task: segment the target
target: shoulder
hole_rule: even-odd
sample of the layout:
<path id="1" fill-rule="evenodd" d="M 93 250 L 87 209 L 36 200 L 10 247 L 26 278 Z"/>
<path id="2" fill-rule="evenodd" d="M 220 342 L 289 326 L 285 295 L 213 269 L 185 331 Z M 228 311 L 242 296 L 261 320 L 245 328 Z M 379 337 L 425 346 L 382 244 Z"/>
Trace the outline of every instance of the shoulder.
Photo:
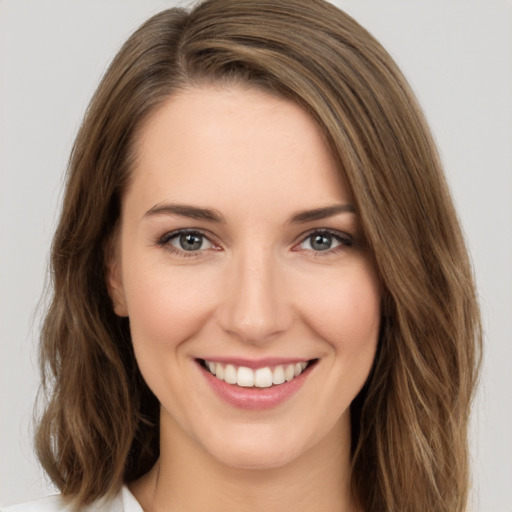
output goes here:
<path id="1" fill-rule="evenodd" d="M 59 494 L 34 501 L 19 504 L 3 508 L 0 509 L 0 512 L 63 512 L 67 509 L 70 510 L 68 505 Z"/>
<path id="2" fill-rule="evenodd" d="M 87 506 L 77 510 L 59 495 L 54 495 L 38 500 L 15 505 L 3 508 L 0 508 L 0 512 L 142 512 L 142 509 L 128 489 L 127 487 L 123 487 L 121 491 L 114 497 L 110 499 L 101 499 Z"/>

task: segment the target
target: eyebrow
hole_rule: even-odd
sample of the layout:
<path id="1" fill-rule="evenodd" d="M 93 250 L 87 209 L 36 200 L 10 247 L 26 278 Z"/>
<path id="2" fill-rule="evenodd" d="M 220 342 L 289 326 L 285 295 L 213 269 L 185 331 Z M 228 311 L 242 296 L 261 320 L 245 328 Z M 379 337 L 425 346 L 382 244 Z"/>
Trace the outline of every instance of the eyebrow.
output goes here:
<path id="1" fill-rule="evenodd" d="M 323 219 L 342 213 L 356 213 L 355 207 L 351 204 L 339 204 L 315 209 L 298 212 L 292 215 L 289 221 L 289 224 L 300 224 Z"/>
<path id="2" fill-rule="evenodd" d="M 200 220 L 204 220 L 219 223 L 227 223 L 221 213 L 214 209 L 202 208 L 190 205 L 169 203 L 155 205 L 145 213 L 144 217 L 159 215 L 175 215 Z M 288 221 L 288 224 L 300 224 L 323 219 L 342 213 L 356 213 L 355 207 L 351 204 L 339 204 L 308 210 L 300 211 L 293 214 Z"/>
<path id="3" fill-rule="evenodd" d="M 167 203 L 163 204 L 157 204 L 147 211 L 144 216 L 163 215 L 161 214 L 176 215 L 199 220 L 205 220 L 220 223 L 225 223 L 224 217 L 217 211 L 213 209 L 203 208 L 181 204 L 170 204 Z"/>

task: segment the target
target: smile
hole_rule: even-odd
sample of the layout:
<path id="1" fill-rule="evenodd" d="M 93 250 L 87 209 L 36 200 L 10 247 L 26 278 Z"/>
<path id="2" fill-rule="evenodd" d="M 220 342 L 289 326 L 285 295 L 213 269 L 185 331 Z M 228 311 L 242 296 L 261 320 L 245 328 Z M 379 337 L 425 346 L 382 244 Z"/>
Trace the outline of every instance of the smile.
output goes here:
<path id="1" fill-rule="evenodd" d="M 216 376 L 220 380 L 233 385 L 248 388 L 254 387 L 259 388 L 267 388 L 288 382 L 301 375 L 304 370 L 308 367 L 310 361 L 303 361 L 284 365 L 268 366 L 254 369 L 244 366 L 237 366 L 233 364 L 227 364 L 205 360 L 203 360 L 203 365 L 211 374 Z"/>
<path id="2" fill-rule="evenodd" d="M 208 359 L 196 359 L 197 364 L 211 390 L 224 402 L 236 408 L 255 411 L 269 409 L 276 407 L 292 398 L 301 388 L 318 363 L 319 359 L 304 360 L 296 359 L 292 360 L 270 359 L 263 361 L 255 361 L 238 359 L 218 361 Z"/>

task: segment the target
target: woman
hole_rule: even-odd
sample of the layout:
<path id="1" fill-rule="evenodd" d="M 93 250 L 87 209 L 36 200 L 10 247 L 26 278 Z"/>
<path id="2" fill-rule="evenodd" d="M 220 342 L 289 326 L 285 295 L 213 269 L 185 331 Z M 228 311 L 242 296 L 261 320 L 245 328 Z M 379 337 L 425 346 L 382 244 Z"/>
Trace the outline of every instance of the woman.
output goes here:
<path id="1" fill-rule="evenodd" d="M 337 510 L 464 511 L 468 489 L 467 421 L 477 372 L 480 337 L 478 312 L 468 258 L 434 146 L 421 113 L 402 75 L 382 47 L 348 16 L 324 1 L 210 1 L 199 4 L 191 13 L 173 9 L 154 16 L 130 38 L 115 59 L 95 94 L 73 149 L 64 204 L 52 252 L 54 296 L 42 334 L 42 362 L 49 399 L 36 436 L 39 458 L 64 497 L 34 505 L 42 510 L 60 510 L 68 500 L 77 508 L 136 510 Z"/>

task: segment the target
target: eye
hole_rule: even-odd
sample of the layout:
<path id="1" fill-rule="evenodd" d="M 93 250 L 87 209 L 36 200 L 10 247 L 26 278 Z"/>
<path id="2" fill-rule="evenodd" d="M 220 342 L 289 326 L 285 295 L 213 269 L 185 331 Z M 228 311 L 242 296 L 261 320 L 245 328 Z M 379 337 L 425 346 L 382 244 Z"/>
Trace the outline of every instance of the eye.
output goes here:
<path id="1" fill-rule="evenodd" d="M 335 233 L 328 231 L 316 231 L 311 233 L 303 240 L 299 246 L 302 249 L 318 252 L 332 251 L 332 250 L 346 246 L 352 246 L 352 238 L 347 235 L 343 235 L 340 233 Z"/>
<path id="2" fill-rule="evenodd" d="M 197 252 L 213 248 L 214 246 L 212 242 L 202 233 L 197 231 L 183 230 L 177 232 L 169 233 L 163 236 L 159 241 L 159 245 L 163 247 L 165 246 L 178 252 L 183 251 L 191 253 L 192 252 Z"/>

